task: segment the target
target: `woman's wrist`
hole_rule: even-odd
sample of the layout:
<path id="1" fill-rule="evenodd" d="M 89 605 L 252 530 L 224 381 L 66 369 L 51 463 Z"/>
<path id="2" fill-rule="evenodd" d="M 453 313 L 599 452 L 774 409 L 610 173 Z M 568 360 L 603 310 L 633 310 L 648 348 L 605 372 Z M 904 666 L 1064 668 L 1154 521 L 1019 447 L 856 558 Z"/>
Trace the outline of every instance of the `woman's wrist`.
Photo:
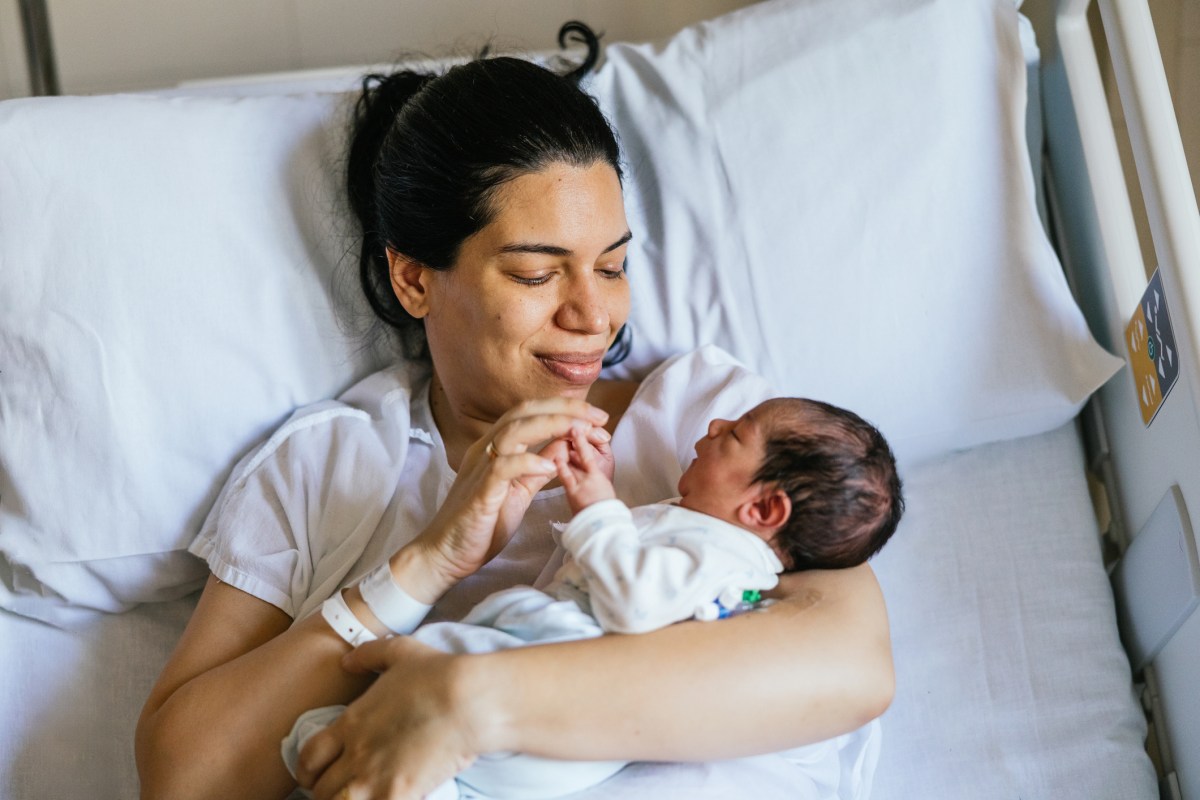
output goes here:
<path id="1" fill-rule="evenodd" d="M 451 672 L 455 695 L 462 703 L 460 710 L 471 733 L 475 750 L 480 754 L 518 751 L 521 744 L 514 711 L 521 705 L 519 676 L 504 674 L 505 660 L 495 658 L 494 654 L 459 656 Z"/>
<path id="2" fill-rule="evenodd" d="M 422 603 L 432 605 L 447 591 L 454 585 L 455 581 L 444 568 L 435 550 L 426 546 L 418 539 L 401 548 L 390 558 L 389 564 L 393 581 L 413 598 Z"/>

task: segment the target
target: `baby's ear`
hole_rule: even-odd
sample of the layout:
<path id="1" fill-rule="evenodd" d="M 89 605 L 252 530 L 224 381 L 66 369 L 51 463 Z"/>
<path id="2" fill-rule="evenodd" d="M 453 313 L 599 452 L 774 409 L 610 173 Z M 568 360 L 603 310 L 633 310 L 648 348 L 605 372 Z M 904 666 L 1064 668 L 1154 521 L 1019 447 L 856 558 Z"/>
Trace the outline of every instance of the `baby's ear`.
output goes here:
<path id="1" fill-rule="evenodd" d="M 763 486 L 753 498 L 742 505 L 739 516 L 744 524 L 758 531 L 769 535 L 774 533 L 786 523 L 791 513 L 791 499 L 783 489 L 773 486 Z"/>

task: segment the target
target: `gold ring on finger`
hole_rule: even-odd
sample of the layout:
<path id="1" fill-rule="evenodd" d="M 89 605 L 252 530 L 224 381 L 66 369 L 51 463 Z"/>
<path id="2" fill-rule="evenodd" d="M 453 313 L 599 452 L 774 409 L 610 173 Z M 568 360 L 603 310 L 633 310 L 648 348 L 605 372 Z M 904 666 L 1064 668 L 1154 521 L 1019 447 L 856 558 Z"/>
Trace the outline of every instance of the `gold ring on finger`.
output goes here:
<path id="1" fill-rule="evenodd" d="M 494 460 L 500 455 L 496 449 L 494 441 L 490 441 L 486 446 L 485 451 L 488 456 L 490 460 Z"/>

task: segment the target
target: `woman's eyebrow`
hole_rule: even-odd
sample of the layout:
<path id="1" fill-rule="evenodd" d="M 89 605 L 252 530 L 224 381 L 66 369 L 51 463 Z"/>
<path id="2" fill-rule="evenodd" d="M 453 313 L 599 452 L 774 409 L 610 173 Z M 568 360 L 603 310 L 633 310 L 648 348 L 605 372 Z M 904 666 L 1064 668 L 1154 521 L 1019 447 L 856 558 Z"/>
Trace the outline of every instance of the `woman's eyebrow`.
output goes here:
<path id="1" fill-rule="evenodd" d="M 605 249 L 602 253 L 608 253 L 614 251 L 628 242 L 632 239 L 632 234 L 630 231 L 626 231 L 619 239 Z"/>
<path id="2" fill-rule="evenodd" d="M 530 253 L 566 257 L 574 254 L 571 250 L 556 245 L 525 242 L 515 242 L 500 246 L 498 253 Z M 601 253 L 608 253 L 614 251 L 632 239 L 632 232 L 626 231 L 618 240 L 604 249 Z"/>

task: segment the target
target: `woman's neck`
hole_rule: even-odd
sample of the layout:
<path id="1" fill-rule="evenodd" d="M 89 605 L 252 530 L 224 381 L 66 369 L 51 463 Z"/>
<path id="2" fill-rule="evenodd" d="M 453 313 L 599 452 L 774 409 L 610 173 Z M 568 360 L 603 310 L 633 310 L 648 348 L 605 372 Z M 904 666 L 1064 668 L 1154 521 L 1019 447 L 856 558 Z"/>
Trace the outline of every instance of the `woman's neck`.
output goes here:
<path id="1" fill-rule="evenodd" d="M 489 430 L 494 421 L 476 417 L 455 408 L 434 371 L 429 390 L 429 404 L 432 417 L 446 450 L 446 457 L 450 467 L 457 472 L 468 448 Z"/>

